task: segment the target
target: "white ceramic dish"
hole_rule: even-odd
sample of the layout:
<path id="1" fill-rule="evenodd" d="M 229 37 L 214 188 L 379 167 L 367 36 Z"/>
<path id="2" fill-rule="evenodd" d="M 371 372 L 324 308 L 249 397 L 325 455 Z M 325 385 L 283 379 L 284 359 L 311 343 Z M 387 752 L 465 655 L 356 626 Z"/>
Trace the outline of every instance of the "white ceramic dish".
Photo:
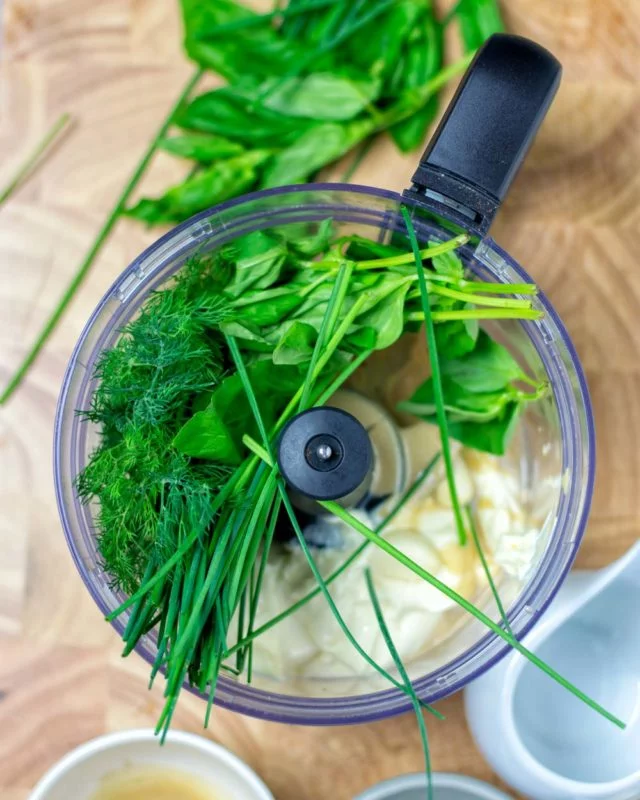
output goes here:
<path id="1" fill-rule="evenodd" d="M 476 743 L 491 766 L 503 779 L 531 800 L 635 800 L 640 797 L 640 631 L 637 612 L 640 601 L 640 541 L 615 563 L 598 572 L 574 571 L 539 624 L 525 639 L 526 645 L 591 697 L 628 724 L 623 732 L 537 671 L 520 655 L 513 653 L 469 686 L 464 694 L 467 719 Z"/>
<path id="2" fill-rule="evenodd" d="M 151 730 L 131 730 L 111 734 L 92 740 L 69 753 L 46 774 L 30 795 L 29 800 L 89 800 L 103 779 L 109 774 L 126 767 L 152 764 L 182 770 L 211 784 L 213 791 L 217 791 L 221 800 L 274 800 L 273 796 L 261 779 L 242 761 L 226 749 L 199 736 L 178 731 L 169 733 L 162 748 Z"/>
<path id="3" fill-rule="evenodd" d="M 513 800 L 501 791 L 481 781 L 461 775 L 446 773 L 434 773 L 432 777 L 434 792 L 434 800 Z M 389 780 L 372 787 L 359 796 L 354 800 L 424 800 L 426 779 L 424 773 L 400 776 Z"/>

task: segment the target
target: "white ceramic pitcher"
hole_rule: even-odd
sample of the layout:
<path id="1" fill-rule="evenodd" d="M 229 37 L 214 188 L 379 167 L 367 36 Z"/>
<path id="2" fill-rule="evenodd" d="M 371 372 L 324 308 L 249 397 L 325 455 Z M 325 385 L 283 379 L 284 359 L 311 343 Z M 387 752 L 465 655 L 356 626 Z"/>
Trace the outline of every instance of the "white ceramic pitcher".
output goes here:
<path id="1" fill-rule="evenodd" d="M 478 747 L 496 772 L 507 782 L 532 800 L 637 800 L 640 796 L 640 541 L 624 557 L 608 567 L 597 572 L 577 571 L 571 574 L 548 611 L 524 641 L 529 648 L 595 700 L 628 724 L 623 732 L 559 686 L 515 652 L 465 689 L 466 716 Z"/>

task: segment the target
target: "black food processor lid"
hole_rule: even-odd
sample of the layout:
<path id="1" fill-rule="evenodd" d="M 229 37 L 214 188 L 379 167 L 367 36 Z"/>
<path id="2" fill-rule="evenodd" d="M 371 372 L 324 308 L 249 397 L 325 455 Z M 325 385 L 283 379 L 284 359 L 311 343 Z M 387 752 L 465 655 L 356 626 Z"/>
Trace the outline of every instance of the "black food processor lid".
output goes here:
<path id="1" fill-rule="evenodd" d="M 373 452 L 369 435 L 361 423 L 352 415 L 341 409 L 328 406 L 322 406 L 302 412 L 289 421 L 281 433 L 278 445 L 278 464 L 287 484 L 294 493 L 313 500 L 340 500 L 349 505 L 355 505 L 366 492 L 370 484 L 373 464 Z"/>
<path id="2" fill-rule="evenodd" d="M 482 236 L 487 233 L 492 221 L 529 149 L 559 86 L 562 69 L 557 59 L 540 45 L 523 37 L 507 34 L 493 34 L 481 48 L 462 80 L 452 101 L 430 142 L 412 179 L 413 186 L 403 194 L 415 203 L 437 211 L 466 230 Z"/>

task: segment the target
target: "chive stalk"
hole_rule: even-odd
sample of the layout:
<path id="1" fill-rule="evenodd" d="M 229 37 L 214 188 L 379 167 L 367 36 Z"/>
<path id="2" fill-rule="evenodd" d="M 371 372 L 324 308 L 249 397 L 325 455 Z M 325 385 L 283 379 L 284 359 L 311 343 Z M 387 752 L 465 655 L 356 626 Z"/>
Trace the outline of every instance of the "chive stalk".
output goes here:
<path id="1" fill-rule="evenodd" d="M 374 585 L 371 570 L 367 567 L 365 571 L 365 578 L 369 595 L 378 624 L 388 649 L 412 703 L 419 729 L 425 762 L 426 785 L 426 794 L 427 800 L 433 800 L 432 769 L 426 724 L 421 711 L 420 702 L 402 660 L 390 634 Z"/>
<path id="2" fill-rule="evenodd" d="M 79 267 L 53 312 L 45 323 L 35 341 L 0 396 L 0 405 L 5 404 L 23 380 L 27 372 L 48 340 L 89 271 L 96 257 L 102 248 L 132 194 L 145 172 L 162 139 L 170 126 L 175 114 L 201 78 L 204 70 L 200 67 L 189 80 L 178 99 L 165 119 L 133 172 L 93 243 L 86 254 Z"/>
<path id="3" fill-rule="evenodd" d="M 449 438 L 441 374 L 435 334 L 434 322 L 430 305 L 429 292 L 422 262 L 422 256 L 410 215 L 406 207 L 402 206 L 401 212 L 407 231 L 415 262 L 421 296 L 425 325 L 426 340 L 432 375 L 434 397 L 445 471 L 460 544 L 464 545 L 466 541 L 466 534 L 455 482 L 455 476 Z"/>
<path id="4" fill-rule="evenodd" d="M 30 175 L 41 160 L 55 143 L 68 133 L 74 120 L 69 113 L 63 113 L 48 131 L 43 138 L 21 164 L 5 186 L 0 192 L 0 207 L 6 202 L 16 189 L 20 187 Z"/>
<path id="5" fill-rule="evenodd" d="M 385 552 L 438 590 L 479 621 L 556 682 L 595 711 L 621 729 L 626 729 L 626 724 L 563 677 L 541 659 L 519 642 L 517 638 L 496 623 L 477 607 L 415 562 L 378 534 L 363 523 L 334 501 L 318 501 L 325 509 L 341 519 Z"/>

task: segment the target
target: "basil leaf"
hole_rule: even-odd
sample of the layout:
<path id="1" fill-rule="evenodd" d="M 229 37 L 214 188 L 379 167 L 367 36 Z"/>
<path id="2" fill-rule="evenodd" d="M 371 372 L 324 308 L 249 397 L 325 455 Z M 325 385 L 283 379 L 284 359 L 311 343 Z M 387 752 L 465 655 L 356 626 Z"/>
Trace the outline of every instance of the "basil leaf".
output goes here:
<path id="1" fill-rule="evenodd" d="M 429 8 L 423 14 L 420 24 L 416 25 L 411 37 L 409 48 L 394 77 L 391 95 L 409 93 L 422 87 L 443 67 L 443 33 L 442 28 Z M 393 126 L 390 130 L 391 136 L 403 152 L 409 152 L 422 144 L 430 124 L 434 121 L 439 109 L 438 95 L 433 95 L 427 101 L 424 106 L 405 120 Z"/>
<path id="2" fill-rule="evenodd" d="M 466 52 L 474 51 L 482 45 L 488 37 L 495 33 L 504 32 L 504 26 L 497 0 L 460 0 L 456 5 L 454 15 L 458 21 Z"/>
<path id="3" fill-rule="evenodd" d="M 374 75 L 384 75 L 389 73 L 395 66 L 410 34 L 418 20 L 423 4 L 420 0 L 398 0 L 390 9 L 361 29 L 358 34 L 350 39 L 346 48 L 346 58 L 352 63 Z"/>
<path id="4" fill-rule="evenodd" d="M 460 280 L 464 277 L 464 266 L 459 256 L 453 251 L 433 257 L 430 261 L 436 273 Z M 437 245 L 438 241 L 434 240 L 430 240 L 429 245 Z"/>
<path id="5" fill-rule="evenodd" d="M 283 365 L 274 366 L 271 358 L 262 358 L 249 365 L 248 370 L 250 379 L 255 390 L 259 395 L 264 397 L 267 405 L 267 415 L 266 419 L 270 426 L 279 412 L 300 387 L 304 374 L 297 366 Z"/>
<path id="6" fill-rule="evenodd" d="M 192 457 L 208 459 L 213 459 L 222 463 L 233 465 L 241 463 L 242 458 L 240 450 L 235 441 L 230 428 L 214 408 L 210 407 L 202 411 L 197 412 L 181 429 L 176 435 L 173 441 L 173 445 L 179 452 Z"/>
<path id="7" fill-rule="evenodd" d="M 429 127 L 436 118 L 439 110 L 439 99 L 436 94 L 429 98 L 424 106 L 410 117 L 390 128 L 390 133 L 394 141 L 400 150 L 405 153 L 410 152 L 423 145 Z"/>
<path id="8" fill-rule="evenodd" d="M 250 288 L 267 288 L 277 280 L 284 262 L 286 254 L 285 247 L 276 239 L 264 231 L 255 231 L 241 238 L 225 249 L 225 258 L 234 263 L 234 273 L 224 292 L 233 297 L 240 297 Z"/>
<path id="9" fill-rule="evenodd" d="M 236 465 L 242 461 L 244 450 L 242 440 L 243 434 L 257 435 L 257 427 L 240 376 L 236 373 L 224 379 L 213 393 L 206 409 L 195 414 L 185 423 L 173 440 L 176 449 L 188 456 L 219 461 L 224 464 Z M 252 384 L 261 397 L 261 411 L 268 428 L 273 425 L 277 415 L 300 384 L 301 377 L 297 368 L 277 367 L 269 359 L 250 363 L 248 370 Z"/>
<path id="10" fill-rule="evenodd" d="M 243 146 L 224 137 L 199 133 L 194 133 L 162 139 L 159 143 L 159 148 L 173 155 L 203 163 L 210 163 L 216 160 L 239 155 L 244 151 Z"/>
<path id="11" fill-rule="evenodd" d="M 317 336 L 317 330 L 312 326 L 298 320 L 291 322 L 285 323 L 286 327 L 284 332 L 280 337 L 273 353 L 273 363 L 278 364 L 300 364 L 309 362 Z"/>
<path id="12" fill-rule="evenodd" d="M 457 320 L 438 324 L 435 328 L 436 343 L 441 360 L 451 360 L 459 358 L 473 350 L 476 345 L 479 332 L 478 320 L 462 321 Z"/>
<path id="13" fill-rule="evenodd" d="M 320 223 L 315 233 L 307 236 L 295 236 L 294 232 L 291 230 L 292 226 L 288 226 L 282 231 L 291 249 L 297 254 L 311 258 L 319 254 L 324 252 L 328 249 L 333 232 L 333 221 L 330 217 Z"/>
<path id="14" fill-rule="evenodd" d="M 379 350 L 387 348 L 402 336 L 404 325 L 404 309 L 406 295 L 410 287 L 410 282 L 406 281 L 401 285 L 394 289 L 367 313 L 357 318 L 358 325 L 371 328 L 376 332 L 375 349 Z"/>
<path id="15" fill-rule="evenodd" d="M 469 447 L 497 455 L 504 455 L 521 410 L 524 404 L 512 400 L 509 392 L 505 390 L 483 393 L 470 393 L 452 381 L 443 379 L 443 390 L 449 436 Z M 433 383 L 430 378 L 421 385 L 410 399 L 399 404 L 398 409 L 437 425 L 436 407 L 433 390 Z"/>
<path id="16" fill-rule="evenodd" d="M 242 429 L 246 430 L 251 421 L 251 411 L 238 375 L 232 375 L 222 381 L 220 385 L 213 393 L 207 408 L 194 414 L 183 426 L 174 438 L 173 445 L 179 451 L 188 456 L 215 460 L 225 464 L 239 464 L 242 459 Z"/>
<path id="17" fill-rule="evenodd" d="M 331 7 L 318 11 L 312 15 L 308 15 L 308 19 L 305 29 L 305 41 L 312 45 L 316 46 L 335 36 L 339 26 L 343 21 L 348 8 L 349 3 L 345 0 L 336 0 Z"/>
<path id="18" fill-rule="evenodd" d="M 345 238 L 349 243 L 346 253 L 347 257 L 356 261 L 390 257 L 396 256 L 405 253 L 407 250 L 388 244 L 384 244 L 367 239 L 357 235 L 353 235 Z"/>
<path id="19" fill-rule="evenodd" d="M 413 280 L 408 280 L 406 276 L 402 275 L 398 275 L 392 272 L 381 273 L 373 274 L 375 281 L 367 287 L 367 291 L 364 294 L 365 299 L 362 305 L 360 314 L 357 319 L 358 323 L 367 315 L 369 311 L 386 299 L 402 286 L 405 290 L 403 297 L 405 296 Z"/>
<path id="20" fill-rule="evenodd" d="M 261 328 L 269 327 L 280 322 L 303 303 L 304 299 L 294 292 L 281 296 L 260 301 L 258 296 L 253 304 L 244 306 L 239 311 L 238 320 L 243 324 L 248 324 Z"/>
<path id="21" fill-rule="evenodd" d="M 170 222 L 174 221 L 167 205 L 163 202 L 162 198 L 157 199 L 147 198 L 141 198 L 135 205 L 125 210 L 124 215 L 134 218 L 149 225 L 159 224 L 165 222 Z"/>
<path id="22" fill-rule="evenodd" d="M 200 37 L 221 25 L 250 17 L 256 16 L 255 12 L 243 5 L 232 0 L 218 0 L 214 3 L 207 3 L 200 0 L 180 0 L 186 38 L 195 38 Z"/>
<path id="23" fill-rule="evenodd" d="M 372 327 L 362 326 L 355 331 L 349 333 L 345 340 L 345 342 L 351 350 L 360 351 L 370 350 L 375 348 L 378 337 L 376 330 Z"/>
<path id="24" fill-rule="evenodd" d="M 313 291 L 305 297 L 304 303 L 298 308 L 293 316 L 297 319 L 311 325 L 318 331 L 333 288 L 330 282 L 326 281 L 315 287 Z M 346 299 L 344 307 L 345 312 L 352 305 L 353 299 L 364 290 L 374 287 L 380 282 L 380 276 L 373 273 L 368 273 L 352 278 L 351 286 L 353 295 Z M 367 304 L 362 310 L 363 314 L 385 295 L 380 293 L 374 296 L 370 296 Z M 303 270 L 298 274 L 301 276 L 306 273 L 310 273 L 309 280 L 313 280 L 316 274 L 313 270 Z M 393 290 L 398 284 L 387 287 L 389 291 Z"/>
<path id="25" fill-rule="evenodd" d="M 340 121 L 352 119 L 364 110 L 377 98 L 380 88 L 379 81 L 370 77 L 350 78 L 332 73 L 313 73 L 307 76 L 291 78 L 281 83 L 267 98 L 264 104 L 269 109 L 291 117 L 304 117 L 312 119 Z"/>
<path id="26" fill-rule="evenodd" d="M 472 393 L 481 392 L 489 392 L 502 389 L 512 382 L 520 379 L 523 374 L 521 367 L 508 350 L 503 346 L 492 340 L 490 336 L 484 331 L 480 331 L 475 348 L 460 358 L 442 361 L 441 370 L 443 378 L 448 378 L 464 388 L 468 392 Z"/>
<path id="27" fill-rule="evenodd" d="M 271 352 L 272 346 L 264 336 L 258 327 L 244 322 L 232 320 L 220 324 L 220 330 L 224 333 L 237 339 L 243 340 L 243 348 L 260 352 Z"/>
<path id="28" fill-rule="evenodd" d="M 202 65 L 232 80 L 253 75 L 261 79 L 266 75 L 283 75 L 301 59 L 304 53 L 297 42 L 288 41 L 265 19 L 251 26 L 238 28 L 231 34 L 218 30 L 220 25 L 256 15 L 242 5 L 225 0 L 206 2 L 199 0 L 182 0 L 183 14 L 185 25 L 185 47 L 190 58 Z"/>
<path id="29" fill-rule="evenodd" d="M 522 408 L 522 404 L 515 402 L 510 402 L 504 408 L 500 415 L 485 423 L 478 423 L 470 421 L 451 421 L 448 425 L 448 431 L 450 436 L 468 447 L 495 455 L 500 456 L 505 454 L 518 422 Z"/>
<path id="30" fill-rule="evenodd" d="M 444 379 L 442 383 L 445 408 L 449 419 L 458 421 L 469 420 L 476 422 L 486 422 L 498 416 L 511 399 L 511 393 L 505 390 L 483 393 L 469 393 L 463 387 L 448 379 Z M 418 387 L 410 399 L 402 402 L 398 407 L 403 411 L 425 419 L 435 418 L 436 406 L 432 379 L 428 379 Z"/>
<path id="31" fill-rule="evenodd" d="M 231 0 L 217 0 L 213 3 L 202 2 L 202 0 L 181 0 L 182 15 L 185 32 L 185 49 L 189 57 L 197 63 L 209 68 L 229 79 L 239 77 L 244 71 L 243 65 L 239 64 L 230 46 L 215 46 L 201 40 L 203 36 L 220 25 L 256 15 L 244 6 Z"/>
<path id="32" fill-rule="evenodd" d="M 274 156 L 262 179 L 261 188 L 266 188 L 303 182 L 319 169 L 343 155 L 360 141 L 368 136 L 375 128 L 375 123 L 368 118 L 341 125 L 334 123 L 324 123 L 307 130 L 297 141 Z"/>
<path id="33" fill-rule="evenodd" d="M 149 223 L 182 221 L 196 213 L 250 189 L 257 181 L 257 168 L 271 157 L 270 151 L 254 150 L 224 161 L 219 161 L 169 190 L 162 196 L 156 199 L 144 198 L 135 205 L 124 212 L 127 216 L 134 217 Z"/>
<path id="34" fill-rule="evenodd" d="M 259 92 L 256 88 L 234 86 L 221 88 L 199 95 L 176 115 L 175 121 L 180 127 L 230 138 L 250 146 L 272 145 L 276 142 L 281 145 L 286 145 L 302 134 L 313 123 L 283 115 L 259 105 L 254 105 Z"/>

